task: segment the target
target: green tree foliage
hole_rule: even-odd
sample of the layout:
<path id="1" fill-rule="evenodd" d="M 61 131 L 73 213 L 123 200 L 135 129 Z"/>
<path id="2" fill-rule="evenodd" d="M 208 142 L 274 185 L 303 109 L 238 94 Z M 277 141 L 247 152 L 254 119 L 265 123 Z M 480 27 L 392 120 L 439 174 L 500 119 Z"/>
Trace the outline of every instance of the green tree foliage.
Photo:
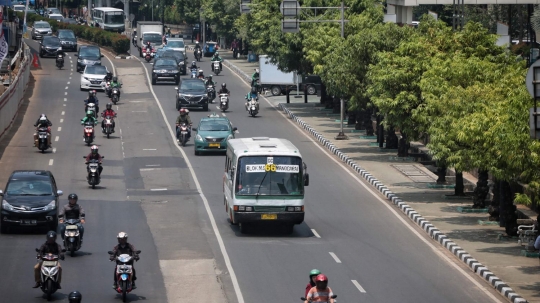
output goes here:
<path id="1" fill-rule="evenodd" d="M 211 24 L 216 26 L 216 32 L 218 36 L 233 37 L 235 33 L 234 24 L 235 20 L 240 16 L 239 5 L 238 1 L 230 0 L 202 0 L 202 6 L 204 19 Z"/>
<path id="2" fill-rule="evenodd" d="M 174 0 L 174 4 L 180 16 L 181 20 L 188 24 L 194 24 L 200 22 L 200 16 L 201 0 Z"/>

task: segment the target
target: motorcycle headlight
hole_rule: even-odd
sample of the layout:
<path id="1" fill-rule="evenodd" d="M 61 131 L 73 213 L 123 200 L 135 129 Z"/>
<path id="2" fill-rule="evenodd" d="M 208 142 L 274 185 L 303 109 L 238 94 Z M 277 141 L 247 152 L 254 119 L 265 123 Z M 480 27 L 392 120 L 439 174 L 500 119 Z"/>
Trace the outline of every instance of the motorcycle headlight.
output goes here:
<path id="1" fill-rule="evenodd" d="M 196 140 L 199 141 L 203 141 L 202 137 L 198 134 L 197 133 Z"/>
<path id="2" fill-rule="evenodd" d="M 12 205 L 10 204 L 5 200 L 3 200 L 2 203 L 2 208 L 9 211 L 13 211 L 14 209 Z"/>
<path id="3" fill-rule="evenodd" d="M 56 209 L 56 204 L 54 200 L 52 201 L 47 205 L 44 208 L 44 210 L 52 210 Z"/>
<path id="4" fill-rule="evenodd" d="M 49 274 L 50 276 L 54 276 L 58 271 L 59 267 L 51 267 L 50 271 L 49 269 Z"/>

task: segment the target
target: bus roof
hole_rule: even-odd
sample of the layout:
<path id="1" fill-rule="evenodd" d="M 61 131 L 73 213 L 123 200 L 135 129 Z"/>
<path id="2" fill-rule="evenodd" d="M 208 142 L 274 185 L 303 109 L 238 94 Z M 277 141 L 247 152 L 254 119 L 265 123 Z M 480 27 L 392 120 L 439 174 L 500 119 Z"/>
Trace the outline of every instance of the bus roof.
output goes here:
<path id="1" fill-rule="evenodd" d="M 116 8 L 108 7 L 98 7 L 93 9 L 94 10 L 100 10 L 106 12 L 124 12 L 124 10 Z"/>
<path id="2" fill-rule="evenodd" d="M 272 154 L 277 155 L 288 155 L 301 157 L 299 150 L 288 140 L 279 138 L 257 137 L 253 137 L 251 138 L 241 138 L 228 140 L 227 145 L 237 156 L 250 155 L 268 155 Z"/>

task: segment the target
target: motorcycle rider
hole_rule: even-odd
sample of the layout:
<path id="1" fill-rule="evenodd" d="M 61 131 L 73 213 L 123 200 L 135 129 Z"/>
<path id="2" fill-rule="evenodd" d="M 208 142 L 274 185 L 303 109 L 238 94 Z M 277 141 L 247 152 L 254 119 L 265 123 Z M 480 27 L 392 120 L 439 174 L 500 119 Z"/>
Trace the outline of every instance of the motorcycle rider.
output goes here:
<path id="1" fill-rule="evenodd" d="M 180 127 L 179 127 L 182 123 L 186 123 L 188 126 L 188 140 L 191 136 L 191 130 L 192 122 L 189 116 L 189 112 L 186 108 L 181 108 L 179 111 L 180 115 L 177 117 L 176 122 L 176 132 L 177 142 L 179 142 L 180 132 Z"/>
<path id="2" fill-rule="evenodd" d="M 236 60 L 238 53 L 238 44 L 237 39 L 234 39 L 232 43 L 231 44 L 231 51 L 233 51 L 233 56 Z"/>
<path id="3" fill-rule="evenodd" d="M 150 41 L 148 41 L 145 46 L 145 51 L 150 51 L 151 53 L 152 49 L 152 46 Z"/>
<path id="4" fill-rule="evenodd" d="M 60 210 L 58 215 L 60 226 L 60 233 L 63 240 L 65 236 L 66 225 L 64 224 L 64 220 L 77 219 L 81 222 L 76 224 L 79 229 L 81 244 L 83 240 L 84 230 L 83 224 L 85 223 L 85 212 L 83 208 L 77 203 L 78 197 L 74 192 L 68 196 L 68 204 L 64 205 Z"/>
<path id="5" fill-rule="evenodd" d="M 245 98 L 248 101 L 245 104 L 246 110 L 248 110 L 248 104 L 251 100 L 254 97 L 258 104 L 258 96 L 257 91 L 255 87 L 252 87 L 250 92 L 247 94 Z"/>
<path id="6" fill-rule="evenodd" d="M 315 302 L 324 302 L 333 303 L 336 301 L 332 298 L 333 293 L 330 287 L 328 287 L 328 280 L 327 276 L 323 274 L 318 274 L 315 279 L 316 286 L 311 288 L 307 294 L 306 299 L 304 303 Z"/>
<path id="7" fill-rule="evenodd" d="M 32 288 L 37 288 L 41 286 L 41 279 L 40 274 L 42 263 L 41 257 L 45 254 L 51 253 L 59 256 L 59 259 L 64 260 L 64 254 L 62 248 L 60 244 L 56 243 L 57 235 L 55 231 L 49 231 L 46 236 L 46 242 L 40 247 L 39 252 L 39 257 L 40 261 L 34 266 L 34 270 L 35 284 Z M 58 289 L 61 289 L 61 284 L 60 286 L 62 275 L 62 269 L 58 261 L 58 274 L 57 285 Z"/>
<path id="8" fill-rule="evenodd" d="M 221 88 L 218 92 L 218 94 L 228 94 L 230 97 L 230 90 L 227 89 L 226 84 L 227 83 L 222 83 Z"/>
<path id="9" fill-rule="evenodd" d="M 213 75 L 210 75 L 206 77 L 205 80 L 205 84 L 206 86 L 210 85 L 214 85 L 217 83 L 213 81 L 212 76 Z"/>
<path id="10" fill-rule="evenodd" d="M 45 114 L 41 114 L 40 116 L 34 125 L 36 128 L 36 130 L 42 127 L 47 127 L 47 143 L 49 147 L 52 147 L 51 140 L 51 128 L 52 124 Z M 37 147 L 38 138 L 37 137 L 37 133 L 38 132 L 34 133 L 34 146 Z"/>
<path id="11" fill-rule="evenodd" d="M 96 113 L 93 114 L 95 114 L 99 112 L 99 101 L 96 96 L 96 92 L 95 90 L 91 90 L 87 93 L 89 94 L 88 99 L 84 100 L 85 106 L 85 112 L 89 111 L 88 110 L 88 103 L 95 103 Z"/>
<path id="12" fill-rule="evenodd" d="M 95 126 L 98 123 L 96 118 L 94 112 L 90 111 L 88 111 L 87 110 L 86 115 L 82 120 L 81 118 L 81 125 L 83 125 L 87 122 L 93 122 Z"/>
<path id="13" fill-rule="evenodd" d="M 115 76 L 113 77 L 112 77 L 111 81 L 108 86 L 107 91 L 107 95 L 110 99 L 111 98 L 113 89 L 116 88 L 120 89 L 119 88 L 121 87 L 121 83 L 119 83 L 117 77 Z M 118 97 L 120 97 L 120 90 L 118 90 Z"/>
<path id="14" fill-rule="evenodd" d="M 122 254 L 128 254 L 132 256 L 134 260 L 139 260 L 139 257 L 133 245 L 127 242 L 128 238 L 128 234 L 124 232 L 120 232 L 117 236 L 118 242 L 119 244 L 114 247 L 112 253 L 114 254 L 110 255 L 110 260 L 113 261 L 117 258 L 116 257 Z M 135 281 L 137 278 L 135 269 L 132 261 L 130 265 L 132 265 L 133 278 L 132 279 L 132 289 L 136 289 Z M 114 280 L 113 289 L 117 289 L 118 285 L 117 284 L 116 267 L 114 270 Z"/>
<path id="15" fill-rule="evenodd" d="M 197 57 L 197 55 L 196 55 L 199 49 L 200 50 L 202 51 L 202 49 L 199 43 L 199 41 L 195 41 L 194 52 L 194 56 Z"/>
<path id="16" fill-rule="evenodd" d="M 310 289 L 316 286 L 316 278 L 321 272 L 317 269 L 313 269 L 310 271 L 309 278 L 310 278 L 309 282 L 306 287 L 305 292 L 305 296 L 306 298 Z"/>
<path id="17" fill-rule="evenodd" d="M 108 116 L 112 117 L 113 118 L 117 116 L 116 112 L 112 109 L 112 105 L 111 103 L 107 103 L 106 106 L 106 110 L 103 110 L 105 111 L 101 113 L 101 117 L 104 118 Z M 105 130 L 105 119 L 101 122 L 102 131 L 104 134 Z M 115 125 L 115 121 L 116 120 L 112 119 L 112 133 L 114 133 Z"/>
<path id="18" fill-rule="evenodd" d="M 61 61 L 63 63 L 65 55 L 61 47 L 57 52 L 56 57 L 56 64 L 59 65 L 57 64 Z M 61 54 L 61 59 L 60 57 Z"/>
<path id="19" fill-rule="evenodd" d="M 69 293 L 68 297 L 69 303 L 81 303 L 82 299 L 82 294 L 78 291 L 74 291 L 70 293 Z"/>
<path id="20" fill-rule="evenodd" d="M 259 78 L 259 70 L 257 67 L 255 70 L 255 74 L 254 72 L 252 76 L 252 81 L 251 86 L 255 86 L 257 81 Z"/>
<path id="21" fill-rule="evenodd" d="M 190 68 L 190 70 L 194 69 L 198 70 L 198 66 L 196 65 L 196 61 L 192 61 Z"/>
<path id="22" fill-rule="evenodd" d="M 202 69 L 199 69 L 197 77 L 199 79 L 203 79 L 203 81 L 205 77 Z"/>
<path id="23" fill-rule="evenodd" d="M 222 63 L 223 59 L 219 56 L 219 52 L 216 51 L 211 59 L 212 63 L 211 61 L 211 70 L 214 71 L 213 61 L 219 61 L 220 71 L 222 71 Z"/>
<path id="24" fill-rule="evenodd" d="M 92 147 L 91 145 L 91 151 L 87 156 L 85 162 L 86 165 L 88 165 L 89 161 L 92 160 L 98 160 L 99 167 L 98 168 L 98 175 L 100 176 L 102 172 L 103 169 L 102 164 L 102 158 L 100 154 L 98 152 L 98 147 L 97 145 L 93 145 Z"/>

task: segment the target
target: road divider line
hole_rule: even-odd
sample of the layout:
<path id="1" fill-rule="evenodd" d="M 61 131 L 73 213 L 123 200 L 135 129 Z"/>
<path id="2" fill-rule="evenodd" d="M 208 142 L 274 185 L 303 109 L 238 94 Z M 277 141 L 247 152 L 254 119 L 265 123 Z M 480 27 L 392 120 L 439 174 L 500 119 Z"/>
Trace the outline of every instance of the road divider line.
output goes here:
<path id="1" fill-rule="evenodd" d="M 64 106 L 66 106 L 65 102 L 63 105 Z"/>
<path id="2" fill-rule="evenodd" d="M 351 280 L 352 282 L 357 288 L 361 293 L 366 293 L 365 289 L 355 280 Z"/>
<path id="3" fill-rule="evenodd" d="M 67 102 L 67 98 L 64 98 L 64 102 Z"/>
<path id="4" fill-rule="evenodd" d="M 70 81 L 68 81 L 67 84 L 68 86 L 70 83 Z"/>
<path id="5" fill-rule="evenodd" d="M 65 115 L 65 111 L 63 111 L 62 110 L 61 115 Z"/>
<path id="6" fill-rule="evenodd" d="M 144 166 L 151 167 L 158 167 L 161 165 L 159 164 L 149 164 L 151 165 L 146 165 Z"/>
<path id="7" fill-rule="evenodd" d="M 158 149 L 143 149 L 143 151 L 155 151 Z"/>
<path id="8" fill-rule="evenodd" d="M 195 185 L 202 200 L 213 230 L 216 236 L 216 238 L 226 266 L 229 272 L 238 303 L 245 303 L 236 275 L 222 237 L 211 209 L 208 200 L 203 192 L 197 176 L 190 161 L 185 152 L 180 146 L 176 145 L 176 147 L 182 155 L 193 178 Z M 172 142 L 176 142 L 176 136 L 168 120 L 162 105 L 154 91 L 152 86 L 150 84 L 149 88 L 161 112 L 164 121 L 168 128 Z M 145 70 L 148 83 L 152 83 L 146 66 L 138 57 L 133 57 L 139 61 Z"/>
<path id="9" fill-rule="evenodd" d="M 54 159 L 50 159 L 49 162 L 49 166 L 52 166 L 54 162 Z"/>
<path id="10" fill-rule="evenodd" d="M 146 102 L 144 101 L 130 101 L 128 102 L 135 103 Z"/>
<path id="11" fill-rule="evenodd" d="M 62 128 L 63 127 L 58 127 L 57 131 L 60 132 Z"/>
<path id="12" fill-rule="evenodd" d="M 147 171 L 160 170 L 160 168 L 141 168 L 140 171 Z"/>
<path id="13" fill-rule="evenodd" d="M 329 253 L 336 262 L 337 263 L 342 263 L 340 259 L 334 254 L 336 253 L 330 252 Z"/>
<path id="14" fill-rule="evenodd" d="M 72 79 L 72 77 L 69 77 L 69 79 Z"/>
<path id="15" fill-rule="evenodd" d="M 69 87 L 67 86 L 65 87 L 66 91 Z"/>
<path id="16" fill-rule="evenodd" d="M 55 142 L 59 141 L 59 136 L 56 136 L 55 138 Z"/>
<path id="17" fill-rule="evenodd" d="M 54 148 L 53 149 L 53 153 L 56 153 L 56 150 L 58 149 Z"/>
<path id="18" fill-rule="evenodd" d="M 157 189 L 149 189 L 152 191 L 167 191 L 167 188 L 159 188 Z"/>
<path id="19" fill-rule="evenodd" d="M 65 96 L 66 95 L 69 93 L 65 92 Z"/>
<path id="20" fill-rule="evenodd" d="M 314 229 L 311 229 L 311 230 L 315 237 L 320 238 L 322 237 L 317 233 L 318 232 Z"/>
<path id="21" fill-rule="evenodd" d="M 60 123 L 63 123 L 64 121 L 64 119 L 60 119 Z"/>

